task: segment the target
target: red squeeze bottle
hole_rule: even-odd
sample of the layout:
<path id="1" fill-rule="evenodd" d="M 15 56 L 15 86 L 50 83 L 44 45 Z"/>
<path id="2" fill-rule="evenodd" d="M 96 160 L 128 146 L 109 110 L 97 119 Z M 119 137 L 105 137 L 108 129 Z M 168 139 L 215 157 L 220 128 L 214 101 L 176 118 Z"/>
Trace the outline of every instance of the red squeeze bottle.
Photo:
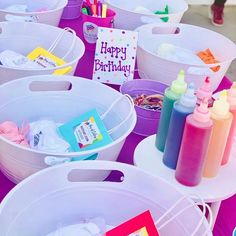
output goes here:
<path id="1" fill-rule="evenodd" d="M 213 124 L 212 120 L 210 118 L 210 113 L 208 109 L 208 99 L 204 99 L 200 104 L 200 106 L 196 107 L 193 114 L 189 115 L 186 120 L 183 136 L 175 175 L 177 181 L 184 185 L 191 186 L 195 186 L 199 184 L 201 180 L 203 172 L 207 151 L 211 136 L 212 132 Z"/>

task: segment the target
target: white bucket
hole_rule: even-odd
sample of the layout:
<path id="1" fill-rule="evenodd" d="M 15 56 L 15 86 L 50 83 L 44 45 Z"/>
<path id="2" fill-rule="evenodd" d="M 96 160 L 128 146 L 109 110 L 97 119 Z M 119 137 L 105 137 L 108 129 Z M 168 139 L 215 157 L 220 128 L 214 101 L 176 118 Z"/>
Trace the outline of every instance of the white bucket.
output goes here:
<path id="1" fill-rule="evenodd" d="M 116 12 L 116 16 L 114 22 L 114 27 L 122 29 L 133 30 L 142 25 L 146 23 L 155 22 L 163 22 L 160 18 L 167 17 L 169 18 L 168 23 L 179 23 L 185 11 L 187 11 L 188 7 L 187 3 L 183 0 L 167 0 L 163 1 L 149 0 L 134 0 L 130 1 L 124 0 L 105 0 L 107 3 L 109 8 Z M 165 15 L 145 14 L 138 13 L 134 11 L 137 6 L 141 6 L 153 12 L 159 10 L 163 10 L 167 4 L 169 8 L 169 14 Z"/>
<path id="2" fill-rule="evenodd" d="M 0 220 L 1 236 L 34 236 L 32 235 L 44 236 L 57 230 L 57 227 L 61 225 L 65 226 L 75 224 L 80 220 L 89 218 L 100 217 L 104 218 L 107 225 L 116 226 L 132 218 L 149 209 L 155 221 L 157 220 L 180 199 L 184 195 L 163 180 L 153 176 L 133 166 L 124 164 L 104 161 L 85 161 L 78 163 L 71 163 L 42 171 L 28 178 L 18 185 L 5 197 L 0 206 Z M 194 231 L 202 219 L 202 223 L 194 236 L 213 235 L 209 230 L 209 226 L 205 218 L 200 210 L 191 199 L 185 197 L 168 216 L 166 220 L 175 214 L 188 207 L 185 211 L 167 224 L 159 230 L 160 236 L 168 236 L 172 235 L 181 236 L 190 236 Z M 93 171 L 112 171 L 110 170 L 120 171 L 122 176 L 123 182 L 101 182 L 91 177 Z"/>
<path id="3" fill-rule="evenodd" d="M 55 26 L 58 26 L 61 17 L 63 12 L 63 10 L 67 4 L 68 0 L 0 0 L 0 21 L 10 21 L 31 22 L 35 22 L 47 24 Z M 15 4 L 28 5 L 30 11 L 31 7 L 32 9 L 33 10 L 39 8 L 44 8 L 48 9 L 46 11 L 36 12 L 30 12 L 18 13 L 10 11 L 4 10 L 7 7 Z"/>
<path id="4" fill-rule="evenodd" d="M 43 24 L 30 23 L 14 22 L 0 22 L 0 52 L 9 49 L 26 56 L 37 47 L 42 47 L 48 49 L 55 41 L 58 36 L 62 34 L 63 30 L 59 28 Z M 0 65 L 0 84 L 19 78 L 35 75 L 52 74 L 56 71 L 54 70 L 62 69 L 67 67 L 71 67 L 69 74 L 73 75 L 76 69 L 77 64 L 84 53 L 85 49 L 84 45 L 80 38 L 69 32 L 65 32 L 54 51 L 53 50 L 53 54 L 61 58 L 68 53 L 69 49 L 70 52 L 64 60 L 68 63 L 54 68 L 25 69 L 19 68 L 12 68 Z M 70 49 L 71 45 L 74 47 Z"/>
<path id="5" fill-rule="evenodd" d="M 62 161 L 66 158 L 79 157 L 83 157 L 89 155 L 98 154 L 97 160 L 105 160 L 116 161 L 118 156 L 127 136 L 132 132 L 136 122 L 136 114 L 133 105 L 128 97 L 124 96 L 115 90 L 103 84 L 86 79 L 66 75 L 64 76 L 38 76 L 28 77 L 10 82 L 0 86 L 0 122 L 8 120 L 13 121 L 19 125 L 24 121 L 29 122 L 44 118 L 48 118 L 52 119 L 57 123 L 65 123 L 95 107 L 101 116 L 118 98 L 122 98 L 107 115 L 103 121 L 108 131 L 117 126 L 120 128 L 114 130 L 111 135 L 113 142 L 105 146 L 87 151 L 64 153 L 49 153 L 28 148 L 13 143 L 0 136 L 0 167 L 3 173 L 12 181 L 16 183 L 36 172 L 48 166 L 45 161 L 46 156 L 53 156 Z M 102 179 L 106 177 L 98 174 L 97 178 Z"/>
<path id="6" fill-rule="evenodd" d="M 187 82 L 194 82 L 197 88 L 201 86 L 206 76 L 210 76 L 214 91 L 217 88 L 228 69 L 231 63 L 236 57 L 236 47 L 235 43 L 219 33 L 203 28 L 191 25 L 183 24 L 148 24 L 137 28 L 139 35 L 137 55 L 137 59 L 138 67 L 141 72 L 140 75 L 143 79 L 147 78 L 160 81 L 169 85 L 174 80 L 181 69 L 185 70 Z M 160 57 L 156 54 L 158 46 L 163 43 L 168 43 L 191 51 L 195 54 L 208 48 L 209 48 L 215 57 L 221 63 L 213 64 L 198 64 L 182 63 L 169 60 Z M 220 65 L 220 70 L 217 72 L 213 72 L 210 68 Z M 176 29 L 178 29 L 178 33 L 174 34 Z"/>

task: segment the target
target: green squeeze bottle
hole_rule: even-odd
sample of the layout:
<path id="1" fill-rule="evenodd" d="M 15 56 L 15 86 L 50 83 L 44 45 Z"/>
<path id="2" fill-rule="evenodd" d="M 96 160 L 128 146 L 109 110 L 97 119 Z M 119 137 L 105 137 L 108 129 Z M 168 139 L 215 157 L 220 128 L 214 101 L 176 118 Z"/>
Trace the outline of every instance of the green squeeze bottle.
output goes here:
<path id="1" fill-rule="evenodd" d="M 163 152 L 165 147 L 166 140 L 168 132 L 171 115 L 173 107 L 175 101 L 179 100 L 182 94 L 184 94 L 187 88 L 187 84 L 184 79 L 184 72 L 185 71 L 181 70 L 178 75 L 177 79 L 173 81 L 170 87 L 165 90 L 163 105 L 159 123 L 156 139 L 156 145 L 157 149 Z"/>

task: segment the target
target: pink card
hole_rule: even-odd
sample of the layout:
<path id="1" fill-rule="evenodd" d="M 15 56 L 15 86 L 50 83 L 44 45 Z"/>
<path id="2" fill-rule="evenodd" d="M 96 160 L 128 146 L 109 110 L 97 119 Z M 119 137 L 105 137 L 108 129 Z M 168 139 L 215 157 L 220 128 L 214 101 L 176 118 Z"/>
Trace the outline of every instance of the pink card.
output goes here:
<path id="1" fill-rule="evenodd" d="M 109 231 L 104 235 L 108 236 L 159 236 L 158 232 L 156 228 L 152 217 L 149 210 L 127 221 L 113 229 Z"/>

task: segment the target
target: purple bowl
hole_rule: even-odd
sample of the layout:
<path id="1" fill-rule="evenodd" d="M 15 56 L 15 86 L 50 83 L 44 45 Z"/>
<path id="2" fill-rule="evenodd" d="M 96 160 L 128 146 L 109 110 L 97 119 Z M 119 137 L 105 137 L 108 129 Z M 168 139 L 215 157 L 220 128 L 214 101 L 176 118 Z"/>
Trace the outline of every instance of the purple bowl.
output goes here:
<path id="1" fill-rule="evenodd" d="M 169 86 L 167 85 L 157 81 L 152 80 L 140 79 L 136 79 L 124 83 L 120 88 L 120 92 L 123 94 L 128 94 L 132 97 L 134 97 L 141 94 L 149 95 L 156 94 L 156 93 L 164 95 L 165 89 Z M 155 111 L 146 109 L 135 105 L 135 109 L 137 114 L 137 122 L 135 127 L 133 131 L 135 133 L 144 136 L 148 136 L 152 135 L 156 133 L 160 117 L 161 111 Z"/>

